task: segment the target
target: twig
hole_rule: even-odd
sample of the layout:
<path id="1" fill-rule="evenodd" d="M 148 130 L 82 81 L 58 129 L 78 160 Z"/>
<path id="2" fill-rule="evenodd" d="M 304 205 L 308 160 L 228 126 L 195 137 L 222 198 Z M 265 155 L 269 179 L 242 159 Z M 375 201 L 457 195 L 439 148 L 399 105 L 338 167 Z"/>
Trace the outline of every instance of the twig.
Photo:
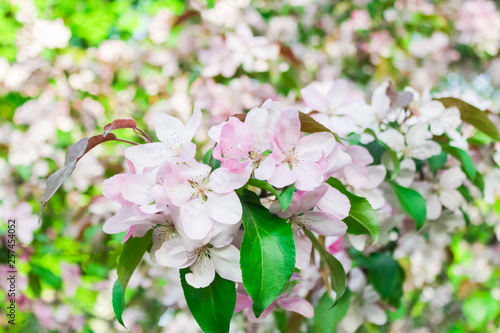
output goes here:
<path id="1" fill-rule="evenodd" d="M 138 128 L 134 128 L 134 131 L 138 131 L 143 135 L 140 135 L 144 140 L 150 142 L 148 143 L 152 143 L 153 142 L 151 138 L 142 130 Z"/>
<path id="2" fill-rule="evenodd" d="M 117 139 L 113 139 L 113 141 L 117 141 L 126 143 L 134 145 L 139 145 L 138 143 L 126 140 L 115 138 Z"/>

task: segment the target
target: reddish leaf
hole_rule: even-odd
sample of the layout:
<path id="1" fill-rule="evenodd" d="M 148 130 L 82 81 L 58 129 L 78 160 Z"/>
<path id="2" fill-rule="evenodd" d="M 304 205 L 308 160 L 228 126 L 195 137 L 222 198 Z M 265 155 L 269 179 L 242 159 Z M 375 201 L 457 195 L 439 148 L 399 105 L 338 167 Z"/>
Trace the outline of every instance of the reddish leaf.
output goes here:
<path id="1" fill-rule="evenodd" d="M 131 119 L 118 119 L 116 120 L 115 120 L 111 123 L 107 124 L 104 128 L 103 136 L 106 137 L 108 133 L 112 131 L 117 129 L 128 128 L 137 128 L 137 125 L 135 120 Z"/>
<path id="2" fill-rule="evenodd" d="M 70 177 L 74 170 L 79 159 L 85 155 L 89 151 L 96 146 L 104 142 L 117 139 L 115 135 L 111 133 L 105 137 L 101 135 L 94 136 L 90 138 L 84 138 L 68 148 L 65 157 L 65 161 L 63 167 L 57 171 L 48 178 L 45 190 L 40 200 L 41 202 L 41 213 L 48 201 L 60 187 L 65 180 Z"/>
<path id="3" fill-rule="evenodd" d="M 95 147 L 96 146 L 104 142 L 109 141 L 115 140 L 118 138 L 112 133 L 106 136 L 102 135 L 97 135 L 92 137 L 88 139 L 88 143 L 85 151 L 82 156 L 79 157 L 78 160 L 89 151 Z"/>
<path id="4" fill-rule="evenodd" d="M 391 102 L 390 105 L 391 109 L 401 108 L 406 107 L 413 101 L 413 95 L 412 93 L 407 91 L 399 92 L 396 89 L 392 84 L 389 84 L 386 91 L 386 95 L 390 98 Z"/>
<path id="5" fill-rule="evenodd" d="M 246 118 L 247 114 L 245 113 L 238 113 L 240 114 L 235 114 L 231 116 L 234 117 L 235 117 L 241 121 L 244 122 Z"/>
<path id="6" fill-rule="evenodd" d="M 318 122 L 310 116 L 304 113 L 299 111 L 299 117 L 301 125 L 301 131 L 307 133 L 325 132 L 329 132 L 333 134 L 337 142 L 341 143 L 341 142 L 337 135 L 334 133 L 329 129 L 320 123 Z"/>

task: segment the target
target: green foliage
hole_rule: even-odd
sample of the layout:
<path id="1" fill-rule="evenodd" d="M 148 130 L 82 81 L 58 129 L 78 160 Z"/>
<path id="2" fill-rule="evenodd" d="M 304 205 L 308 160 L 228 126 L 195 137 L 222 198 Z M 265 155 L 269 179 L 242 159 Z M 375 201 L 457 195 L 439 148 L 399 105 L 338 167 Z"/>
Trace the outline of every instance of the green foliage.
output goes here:
<path id="1" fill-rule="evenodd" d="M 397 307 L 400 305 L 400 301 L 403 294 L 403 289 L 402 289 L 405 276 L 404 270 L 392 256 L 386 253 L 375 253 L 368 256 L 357 255 L 356 258 L 359 266 L 367 269 L 369 282 L 381 296 L 383 300 L 388 301 L 392 306 Z"/>
<path id="2" fill-rule="evenodd" d="M 221 166 L 221 162 L 213 157 L 213 149 L 215 148 L 210 148 L 205 154 L 202 159 L 203 163 L 210 166 L 212 170 L 212 171 L 220 167 Z"/>
<path id="3" fill-rule="evenodd" d="M 314 313 L 315 313 L 313 321 L 314 321 L 314 333 L 337 333 L 337 327 L 340 322 L 346 315 L 349 307 L 349 301 L 352 294 L 348 289 L 344 294 L 338 301 L 336 305 L 329 295 L 325 293 L 321 298 L 315 308 Z"/>
<path id="4" fill-rule="evenodd" d="M 13 4 L 8 1 L 2 1 L 0 4 L 0 36 L 2 36 L 0 40 L 0 56 L 5 58 L 9 61 L 14 61 L 16 57 L 17 53 L 16 42 L 17 33 L 22 24 L 15 19 L 17 8 Z"/>
<path id="5" fill-rule="evenodd" d="M 295 187 L 294 184 L 291 184 L 283 189 L 279 197 L 280 202 L 282 209 L 282 211 L 285 211 L 291 203 Z"/>
<path id="6" fill-rule="evenodd" d="M 404 187 L 400 185 L 395 182 L 389 182 L 400 204 L 403 209 L 414 221 L 418 230 L 424 225 L 427 217 L 426 202 L 422 195 L 416 191 L 412 189 Z"/>
<path id="7" fill-rule="evenodd" d="M 214 280 L 210 285 L 204 288 L 195 288 L 189 285 L 185 279 L 185 275 L 190 273 L 190 268 L 180 269 L 181 282 L 185 297 L 191 313 L 204 332 L 210 333 L 229 332 L 230 322 L 235 308 L 236 300 L 236 288 L 234 282 L 223 279 L 216 273 Z"/>
<path id="8" fill-rule="evenodd" d="M 448 153 L 454 157 L 462 163 L 462 168 L 466 175 L 471 181 L 475 180 L 477 172 L 474 162 L 467 152 L 461 149 L 448 145 L 442 145 L 443 150 Z"/>
<path id="9" fill-rule="evenodd" d="M 280 204 L 284 212 L 291 202 L 294 191 L 294 184 L 290 185 L 286 187 L 280 191 L 275 189 L 272 185 L 265 181 L 259 180 L 254 178 L 250 178 L 247 184 L 261 189 L 267 191 L 271 193 L 280 200 Z"/>
<path id="10" fill-rule="evenodd" d="M 335 301 L 337 301 L 341 298 L 344 293 L 346 284 L 346 277 L 344 269 L 341 263 L 322 246 L 311 231 L 304 229 L 304 231 L 307 236 L 311 241 L 313 246 L 319 253 L 322 259 L 328 267 L 330 274 L 330 279 L 332 290 L 335 291 L 336 295 Z"/>
<path id="11" fill-rule="evenodd" d="M 442 168 L 446 163 L 448 158 L 448 154 L 444 151 L 442 151 L 439 155 L 435 155 L 428 159 L 429 167 L 432 173 L 436 176 L 438 170 Z"/>
<path id="12" fill-rule="evenodd" d="M 115 283 L 113 289 L 113 308 L 118 321 L 124 326 L 122 316 L 125 306 L 124 294 L 129 281 L 132 275 L 143 256 L 145 252 L 151 248 L 152 242 L 152 231 L 149 231 L 145 236 L 138 238 L 131 237 L 130 239 L 126 241 L 123 247 L 121 256 L 119 260 L 117 269 L 118 279 Z"/>
<path id="13" fill-rule="evenodd" d="M 496 141 L 500 141 L 500 136 L 496 127 L 488 117 L 486 112 L 479 109 L 459 99 L 451 97 L 446 97 L 437 99 L 446 107 L 448 108 L 453 106 L 458 108 L 460 112 L 462 121 L 463 121 L 472 125 L 489 136 Z"/>
<path id="14" fill-rule="evenodd" d="M 378 217 L 374 210 L 366 199 L 355 195 L 348 191 L 342 183 L 338 179 L 330 178 L 327 182 L 329 185 L 338 190 L 343 194 L 346 195 L 350 202 L 351 206 L 348 217 L 344 219 L 344 221 L 348 227 L 347 232 L 355 235 L 364 234 L 370 234 L 373 239 L 373 243 L 377 243 L 380 233 L 380 229 Z"/>
<path id="15" fill-rule="evenodd" d="M 486 323 L 496 318 L 500 313 L 500 304 L 489 292 L 485 291 L 476 291 L 466 299 L 462 305 L 462 310 L 467 320 L 469 327 L 474 330 L 479 330 L 485 327 Z"/>
<path id="16" fill-rule="evenodd" d="M 244 286 L 253 301 L 253 311 L 257 317 L 279 296 L 292 275 L 295 264 L 295 246 L 291 226 L 284 220 L 271 213 L 259 203 L 258 197 L 252 192 L 245 190 L 240 197 L 243 208 L 242 220 L 245 229 L 241 246 L 241 257 L 240 261 Z"/>

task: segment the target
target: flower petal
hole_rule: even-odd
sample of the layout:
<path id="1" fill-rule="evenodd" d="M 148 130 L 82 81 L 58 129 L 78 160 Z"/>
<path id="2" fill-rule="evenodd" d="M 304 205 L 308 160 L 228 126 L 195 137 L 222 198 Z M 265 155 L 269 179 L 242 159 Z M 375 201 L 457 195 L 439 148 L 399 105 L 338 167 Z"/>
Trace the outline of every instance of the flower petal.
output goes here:
<path id="1" fill-rule="evenodd" d="M 304 101 L 307 106 L 313 110 L 325 113 L 327 110 L 327 103 L 326 96 L 318 90 L 312 86 L 310 84 L 301 90 L 301 94 Z"/>
<path id="2" fill-rule="evenodd" d="M 226 246 L 221 248 L 214 248 L 210 249 L 211 258 L 215 268 L 216 272 L 223 278 L 231 281 L 238 282 L 242 283 L 242 275 L 240 267 L 240 252 L 235 246 L 231 245 Z"/>
<path id="3" fill-rule="evenodd" d="M 268 155 L 267 157 L 263 157 L 263 159 L 255 170 L 254 172 L 255 178 L 262 180 L 266 180 L 270 178 L 274 173 L 275 171 L 275 161 L 273 157 L 273 156 Z"/>
<path id="4" fill-rule="evenodd" d="M 219 194 L 211 192 L 207 193 L 207 212 L 209 217 L 218 222 L 226 224 L 233 224 L 237 223 L 241 220 L 242 212 L 242 208 L 241 203 L 238 197 L 235 192 L 231 192 L 223 194 Z"/>
<path id="5" fill-rule="evenodd" d="M 128 176 L 129 175 L 123 174 L 118 174 L 108 179 L 104 180 L 102 192 L 104 197 L 110 200 L 117 202 L 124 206 L 132 204 L 125 200 L 121 192 L 121 187 L 123 183 Z"/>
<path id="6" fill-rule="evenodd" d="M 182 143 L 181 139 L 183 135 L 184 127 L 183 123 L 177 118 L 167 114 L 163 113 L 157 113 L 153 118 L 153 122 L 155 129 L 156 135 L 160 141 L 170 146 L 180 147 Z"/>
<path id="7" fill-rule="evenodd" d="M 327 155 L 332 151 L 336 144 L 335 138 L 331 133 L 327 132 L 320 132 L 311 134 L 300 139 L 300 140 L 295 148 L 296 155 L 298 160 L 313 161 L 315 162 L 320 160 L 322 156 Z"/>
<path id="8" fill-rule="evenodd" d="M 386 170 L 384 166 L 382 165 L 375 165 L 371 166 L 367 166 L 368 174 L 369 174 L 368 179 L 363 185 L 363 189 L 373 189 L 377 187 L 384 181 L 386 174 Z"/>
<path id="9" fill-rule="evenodd" d="M 253 145 L 253 138 L 252 134 L 251 129 L 237 118 L 231 116 L 228 121 L 221 131 L 220 144 L 224 157 L 239 158 L 245 155 L 249 152 Z"/>
<path id="10" fill-rule="evenodd" d="M 269 183 L 274 186 L 278 188 L 282 188 L 295 182 L 297 178 L 296 174 L 292 171 L 288 165 L 289 164 L 284 164 L 282 163 L 278 165 L 275 168 L 274 174 L 268 180 Z"/>
<path id="11" fill-rule="evenodd" d="M 453 190 L 459 187 L 465 181 L 466 177 L 462 170 L 458 167 L 454 167 L 443 171 L 440 175 L 439 180 L 440 187 L 443 189 L 449 190 Z"/>
<path id="12" fill-rule="evenodd" d="M 305 227 L 321 235 L 328 236 L 340 236 L 345 234 L 347 227 L 345 223 L 339 220 L 332 215 L 327 213 L 323 212 L 310 211 L 305 213 L 297 218 Z"/>
<path id="13" fill-rule="evenodd" d="M 208 286 L 214 280 L 215 276 L 215 270 L 214 265 L 211 259 L 204 255 L 201 255 L 198 259 L 190 268 L 192 272 L 185 275 L 186 282 L 190 285 L 195 288 L 204 288 Z"/>
<path id="14" fill-rule="evenodd" d="M 348 286 L 350 290 L 356 293 L 359 293 L 365 288 L 366 284 L 366 278 L 363 272 L 358 268 L 353 268 L 349 276 Z"/>
<path id="15" fill-rule="evenodd" d="M 440 201 L 437 195 L 433 194 L 431 196 L 426 198 L 426 204 L 427 218 L 430 220 L 435 220 L 439 218 L 441 214 L 442 210 L 441 202 Z"/>
<path id="16" fill-rule="evenodd" d="M 182 131 L 182 143 L 185 144 L 192 141 L 196 133 L 199 129 L 201 126 L 203 118 L 202 115 L 201 111 L 198 105 L 196 104 L 195 103 L 192 116 L 190 117 Z"/>
<path id="17" fill-rule="evenodd" d="M 207 203 L 200 199 L 193 199 L 185 205 L 181 207 L 180 212 L 180 216 L 183 228 L 188 238 L 195 240 L 200 240 L 207 236 L 213 227 L 214 221 L 209 218 L 207 211 Z"/>
<path id="18" fill-rule="evenodd" d="M 311 254 L 312 244 L 310 240 L 302 231 L 300 234 L 298 232 L 294 232 L 293 235 L 295 243 L 296 253 L 296 262 L 295 266 L 299 269 L 304 269 L 309 266 L 311 259 Z"/>
<path id="19" fill-rule="evenodd" d="M 164 143 L 159 142 L 156 142 L 130 147 L 125 150 L 125 156 L 136 165 L 144 167 L 155 167 L 165 162 L 168 158 L 172 158 L 173 154 L 167 150 Z"/>
<path id="20" fill-rule="evenodd" d="M 245 185 L 250 177 L 252 170 L 251 164 L 249 165 L 240 172 L 232 172 L 226 168 L 222 167 L 217 169 L 211 173 L 209 181 L 207 185 L 208 188 L 217 193 L 226 193 L 231 192 Z"/>
<path id="21" fill-rule="evenodd" d="M 292 311 L 298 313 L 307 318 L 312 318 L 314 315 L 314 309 L 310 303 L 306 300 L 298 297 L 285 297 L 281 298 L 278 298 L 277 303 L 279 306 L 288 311 Z"/>
<path id="22" fill-rule="evenodd" d="M 194 252 L 187 251 L 182 242 L 180 238 L 174 238 L 164 242 L 161 246 L 156 252 L 156 260 L 160 265 L 175 268 L 184 268 L 190 266 L 196 258 L 196 256 Z"/>
<path id="23" fill-rule="evenodd" d="M 441 152 L 441 146 L 436 142 L 428 140 L 426 140 L 417 145 L 415 145 L 411 146 L 410 155 L 412 157 L 416 159 L 424 160 L 436 155 L 439 155 Z"/>
<path id="24" fill-rule="evenodd" d="M 404 137 L 401 133 L 396 130 L 392 128 L 390 128 L 385 131 L 381 133 L 378 134 L 378 139 L 384 143 L 396 152 L 402 152 L 405 147 L 405 141 Z"/>
<path id="25" fill-rule="evenodd" d="M 350 201 L 346 196 L 336 189 L 329 186 L 327 191 L 321 199 L 316 205 L 321 211 L 326 212 L 332 215 L 338 219 L 342 220 L 349 215 L 350 207 Z"/>
<path id="26" fill-rule="evenodd" d="M 152 185 L 149 181 L 148 177 L 144 175 L 140 175 L 132 174 L 127 177 L 123 182 L 121 188 L 121 192 L 124 199 L 130 202 L 134 203 L 138 205 L 148 205 L 154 200 L 152 190 Z"/>
<path id="27" fill-rule="evenodd" d="M 235 313 L 239 312 L 247 308 L 252 307 L 253 302 L 250 296 L 248 295 L 238 293 L 237 296 L 236 300 L 236 304 L 234 312 Z"/>
<path id="28" fill-rule="evenodd" d="M 276 127 L 275 132 L 275 137 L 278 143 L 280 148 L 283 152 L 288 153 L 292 152 L 293 148 L 298 144 L 300 137 L 300 128 L 301 128 L 298 111 L 293 108 L 288 108 L 282 111 L 280 116 L 280 120 Z"/>
<path id="29" fill-rule="evenodd" d="M 293 165 L 292 167 L 292 171 L 296 176 L 295 186 L 298 190 L 305 191 L 311 191 L 322 184 L 323 180 L 323 173 L 318 163 L 306 161 L 301 162 Z"/>
<path id="30" fill-rule="evenodd" d="M 463 197 L 458 190 L 442 190 L 439 195 L 440 202 L 444 205 L 443 206 L 450 210 L 456 210 L 464 203 L 464 199 Z"/>
<path id="31" fill-rule="evenodd" d="M 367 321 L 377 325 L 382 325 L 386 323 L 387 321 L 387 316 L 384 310 L 377 305 L 373 303 L 365 303 L 363 307 L 363 311 L 366 317 Z"/>

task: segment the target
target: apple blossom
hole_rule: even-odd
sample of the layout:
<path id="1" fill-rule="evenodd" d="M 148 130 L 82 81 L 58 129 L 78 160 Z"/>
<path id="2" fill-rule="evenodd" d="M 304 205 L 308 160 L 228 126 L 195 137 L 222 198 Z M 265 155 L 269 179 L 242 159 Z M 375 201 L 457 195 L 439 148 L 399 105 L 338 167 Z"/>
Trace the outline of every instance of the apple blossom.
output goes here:
<path id="1" fill-rule="evenodd" d="M 161 142 L 148 143 L 143 145 L 130 147 L 125 152 L 126 157 L 131 160 L 134 164 L 144 167 L 155 167 L 169 160 L 173 160 L 181 162 L 185 162 L 190 160 L 194 157 L 196 150 L 195 144 L 191 142 L 196 133 L 201 125 L 202 119 L 201 110 L 195 106 L 192 116 L 184 126 L 180 120 L 169 115 L 158 113 L 154 119 L 154 123 L 156 134 Z"/>
<path id="2" fill-rule="evenodd" d="M 335 140 L 332 134 L 327 132 L 315 133 L 301 138 L 298 112 L 292 108 L 284 109 L 280 116 L 280 122 L 277 124 L 274 135 L 270 135 L 273 150 L 272 155 L 275 160 L 276 165 L 274 173 L 268 180 L 269 183 L 279 188 L 295 183 L 295 187 L 300 190 L 309 191 L 319 186 L 323 180 L 323 171 L 319 163 L 320 159 L 330 153 L 335 145 Z"/>

